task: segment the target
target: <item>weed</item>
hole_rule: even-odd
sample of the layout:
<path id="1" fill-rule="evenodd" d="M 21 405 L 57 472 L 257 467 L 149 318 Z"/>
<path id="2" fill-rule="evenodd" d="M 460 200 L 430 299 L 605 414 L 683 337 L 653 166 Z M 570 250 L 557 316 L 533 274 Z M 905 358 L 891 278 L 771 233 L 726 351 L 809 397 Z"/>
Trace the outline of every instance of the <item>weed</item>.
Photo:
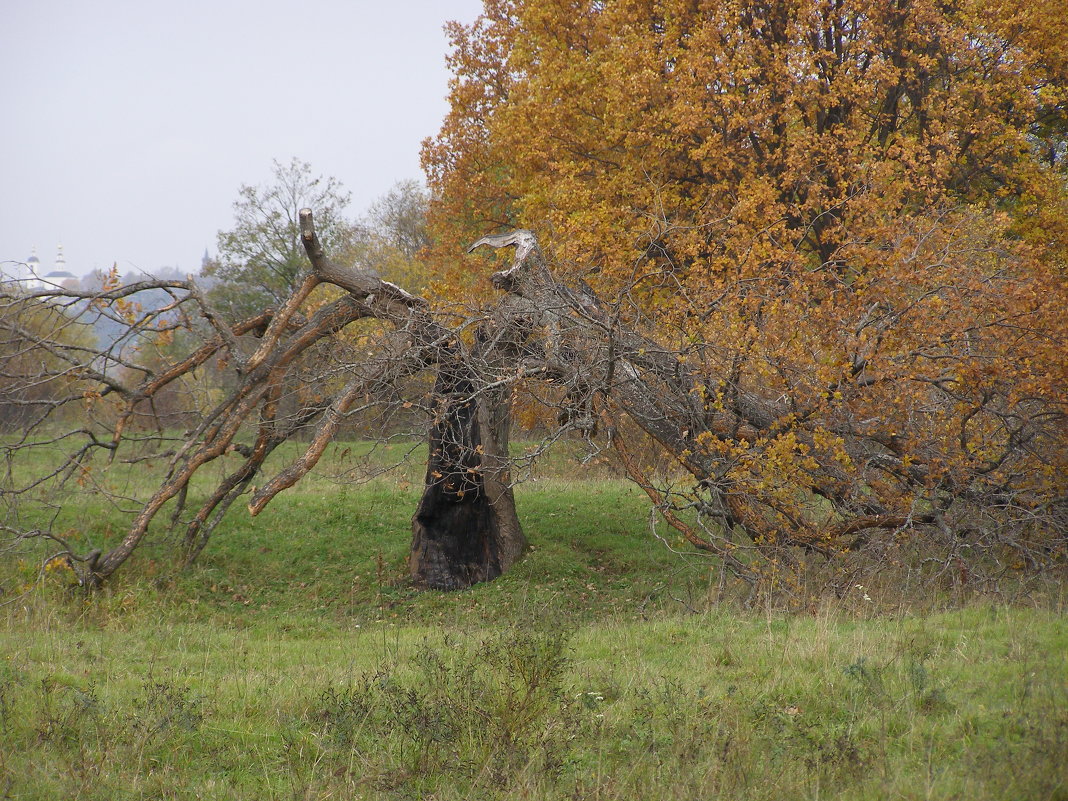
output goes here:
<path id="1" fill-rule="evenodd" d="M 883 674 L 882 668 L 871 664 L 867 657 L 861 657 L 843 669 L 843 673 L 867 693 L 876 698 L 880 698 L 884 695 Z"/>
<path id="2" fill-rule="evenodd" d="M 930 676 L 923 660 L 910 660 L 907 664 L 905 672 L 912 690 L 914 702 L 917 709 L 924 713 L 931 713 L 950 710 L 951 706 L 943 688 L 930 686 Z"/>
<path id="3" fill-rule="evenodd" d="M 195 697 L 189 688 L 174 685 L 168 682 L 148 680 L 144 683 L 141 697 L 137 703 L 140 713 L 135 719 L 134 728 L 148 739 L 170 728 L 174 728 L 189 732 L 196 732 L 204 718 L 201 701 Z"/>
<path id="4" fill-rule="evenodd" d="M 111 740 L 102 705 L 93 685 L 81 690 L 64 676 L 50 676 L 41 680 L 38 687 L 38 705 L 34 729 L 38 744 L 48 749 L 57 756 L 70 795 L 80 796 L 97 783 L 106 763 L 107 754 L 111 752 Z"/>
<path id="5" fill-rule="evenodd" d="M 14 681 L 5 677 L 0 678 L 0 731 L 7 732 L 12 713 L 14 690 Z"/>
<path id="6" fill-rule="evenodd" d="M 573 739 L 578 719 L 561 683 L 569 664 L 566 635 L 559 631 L 540 631 L 514 627 L 467 645 L 449 636 L 426 640 L 406 663 L 395 662 L 360 676 L 347 688 L 328 687 L 320 693 L 308 718 L 319 724 L 318 738 L 332 753 L 337 767 L 344 769 L 355 754 L 362 772 L 376 777 L 379 787 L 421 789 L 445 777 L 488 791 L 507 787 L 512 776 L 533 770 L 543 776 L 557 776 Z"/>

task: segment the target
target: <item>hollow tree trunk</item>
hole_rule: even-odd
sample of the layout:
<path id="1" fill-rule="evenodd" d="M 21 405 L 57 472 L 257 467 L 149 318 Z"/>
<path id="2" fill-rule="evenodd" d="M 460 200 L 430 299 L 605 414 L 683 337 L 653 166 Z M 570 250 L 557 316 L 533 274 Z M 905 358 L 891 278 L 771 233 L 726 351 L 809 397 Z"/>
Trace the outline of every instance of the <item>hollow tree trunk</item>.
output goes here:
<path id="1" fill-rule="evenodd" d="M 413 536 L 409 560 L 411 576 L 418 585 L 445 590 L 459 589 L 498 577 L 520 557 L 527 544 L 517 516 L 506 463 L 510 417 L 508 399 L 492 392 L 476 395 L 476 383 L 468 366 L 459 360 L 442 367 L 435 382 L 436 418 L 429 434 L 429 452 L 424 491 L 413 520 Z"/>

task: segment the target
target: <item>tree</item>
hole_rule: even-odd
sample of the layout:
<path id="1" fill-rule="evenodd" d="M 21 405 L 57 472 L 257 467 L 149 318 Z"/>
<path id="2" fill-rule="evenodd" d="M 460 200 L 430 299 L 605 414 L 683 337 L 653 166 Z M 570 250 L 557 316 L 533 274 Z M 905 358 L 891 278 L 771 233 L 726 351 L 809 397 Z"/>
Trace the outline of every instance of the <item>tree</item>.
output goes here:
<path id="1" fill-rule="evenodd" d="M 361 225 L 365 236 L 382 240 L 409 260 L 414 260 L 431 244 L 426 219 L 430 196 L 417 181 L 408 180 L 399 182 L 371 205 Z"/>
<path id="2" fill-rule="evenodd" d="M 85 373 L 100 399 L 115 400 L 112 420 L 62 437 L 78 445 L 61 476 L 98 451 L 166 461 L 166 474 L 133 511 L 123 537 L 105 553 L 61 545 L 87 585 L 107 580 L 145 540 L 161 512 L 183 530 L 187 561 L 200 552 L 225 510 L 245 494 L 253 515 L 312 468 L 347 418 L 411 407 L 425 411 L 430 449 L 423 497 L 413 519 L 411 573 L 421 585 L 452 589 L 498 576 L 519 558 L 525 542 L 514 504 L 508 438 L 512 398 L 531 388 L 556 410 L 560 431 L 614 446 L 624 467 L 681 535 L 746 583 L 795 591 L 812 561 L 840 566 L 834 585 L 918 547 L 914 568 L 926 577 L 995 581 L 1007 565 L 1040 568 L 1065 561 L 1068 499 L 1064 270 L 1068 195 L 1060 168 L 1036 145 L 1036 125 L 1060 114 L 1066 65 L 1046 44 L 1058 18 L 994 6 L 916 1 L 857 8 L 846 2 L 588 3 L 491 1 L 472 29 L 455 28 L 453 112 L 424 153 L 431 181 L 434 282 L 419 296 L 361 266 L 345 267 L 318 237 L 310 211 L 301 212 L 298 229 L 311 266 L 281 301 L 240 322 L 225 324 L 192 284 L 173 286 L 176 307 L 205 322 L 200 346 L 164 365 L 129 361 L 124 382 L 99 371 Z M 210 360 L 227 364 L 234 379 L 203 421 L 167 447 L 129 440 L 127 423 L 136 408 Z M 296 431 L 313 428 L 305 452 L 272 476 L 258 478 L 270 453 Z M 513 262 L 484 281 L 483 247 L 516 249 Z M 206 495 L 189 490 L 207 465 L 223 465 Z M 658 479 L 646 457 L 656 447 L 677 465 Z M 125 289 L 93 298 L 104 309 L 127 299 Z M 520 222 L 545 232 L 547 247 L 528 229 L 487 233 Z M 354 340 L 345 333 L 361 320 L 375 320 Z M 479 255 L 461 258 L 459 244 L 472 241 Z"/>
<path id="3" fill-rule="evenodd" d="M 592 437 L 600 420 L 635 479 L 660 501 L 666 517 L 697 547 L 716 554 L 727 570 L 757 586 L 762 580 L 784 580 L 769 568 L 794 546 L 831 556 L 845 542 L 860 548 L 873 531 L 939 524 L 941 510 L 933 502 L 906 521 L 881 508 L 884 496 L 871 491 L 864 505 L 835 491 L 843 473 L 841 459 L 866 449 L 873 466 L 895 468 L 922 488 L 934 466 L 889 456 L 893 447 L 877 448 L 865 432 L 840 431 L 843 451 L 815 452 L 804 465 L 815 501 L 826 500 L 829 509 L 810 508 L 787 536 L 776 540 L 749 529 L 748 509 L 710 480 L 723 465 L 721 451 L 704 446 L 718 431 L 771 430 L 784 402 L 745 391 L 710 414 L 702 375 L 680 363 L 678 354 L 631 327 L 586 288 L 572 289 L 557 281 L 530 231 L 481 238 L 474 246 L 516 247 L 514 263 L 491 278 L 502 297 L 492 308 L 461 325 L 476 328 L 471 340 L 437 318 L 429 303 L 368 272 L 340 266 L 325 256 L 306 210 L 303 235 L 314 268 L 282 307 L 230 327 L 217 326 L 217 334 L 184 358 L 161 369 L 130 365 L 146 374 L 140 384 L 110 382 L 97 396 L 114 395 L 120 400 L 108 439 L 86 428 L 64 436 L 85 438 L 82 446 L 52 474 L 70 476 L 93 450 L 141 449 L 138 459 L 165 458 L 170 466 L 158 488 L 142 502 L 122 540 L 107 551 L 80 553 L 56 537 L 86 584 L 94 586 L 116 571 L 147 537 L 150 525 L 168 503 L 178 504 L 167 517 L 184 521 L 188 558 L 196 557 L 227 507 L 249 491 L 248 509 L 254 514 L 313 468 L 348 413 L 375 405 L 401 405 L 397 390 L 408 376 L 430 369 L 438 375 L 432 393 L 424 402 L 430 416 L 430 453 L 423 497 L 413 521 L 412 576 L 421 585 L 451 590 L 500 575 L 521 555 L 525 542 L 515 509 L 507 448 L 510 396 L 524 381 L 545 380 L 562 387 L 561 424 Z M 235 387 L 173 451 L 143 453 L 144 442 L 124 433 L 136 406 L 225 351 L 238 377 Z M 370 359 L 362 354 L 345 364 L 347 383 L 329 396 L 305 392 L 303 404 L 287 416 L 279 415 L 280 399 L 306 377 L 293 374 L 293 366 L 314 347 L 355 321 L 371 317 L 386 325 Z M 1063 553 L 1063 546 L 1043 535 L 1060 524 L 1037 506 L 1023 507 L 1021 495 L 986 496 L 977 483 L 958 489 L 943 472 L 934 492 L 970 506 L 980 521 L 983 514 L 1005 520 L 1027 509 L 1034 530 L 1025 539 L 1018 530 L 993 542 L 968 545 L 1012 550 L 1035 559 Z M 704 476 L 702 506 L 676 509 L 684 490 L 659 495 L 628 451 L 627 420 L 664 445 L 693 476 Z M 254 489 L 250 487 L 271 452 L 297 429 L 315 422 L 306 452 Z M 207 496 L 187 494 L 194 475 L 227 453 L 240 453 L 240 463 L 226 468 Z M 342 288 L 346 293 L 304 318 L 299 307 L 321 281 Z M 825 521 L 823 538 L 810 540 L 813 516 Z M 707 522 L 727 517 L 736 531 L 713 529 Z M 235 341 L 249 335 L 260 340 L 254 352 Z M 189 286 L 182 304 L 198 303 L 194 284 Z M 705 537 L 681 515 L 696 515 Z M 327 363 L 323 375 L 334 377 L 339 366 Z M 736 433 L 737 441 L 755 441 L 756 435 Z M 210 307 L 200 305 L 203 315 L 214 320 Z"/>
<path id="4" fill-rule="evenodd" d="M 21 297 L 22 293 L 16 286 L 9 301 L 0 300 L 0 375 L 0 432 L 7 434 L 25 431 L 70 397 L 79 377 L 78 368 L 87 352 L 92 352 L 95 338 L 90 328 L 54 305 Z"/>
<path id="5" fill-rule="evenodd" d="M 489 0 L 485 14 L 469 29 L 454 25 L 452 109 L 439 136 L 423 148 L 433 191 L 443 266 L 462 245 L 489 227 L 539 223 L 561 241 L 559 256 L 587 269 L 606 268 L 625 283 L 634 257 L 700 266 L 759 264 L 762 256 L 784 260 L 796 250 L 821 264 L 830 262 L 852 232 L 879 234 L 879 225 L 919 210 L 998 200 L 1016 216 L 1043 215 L 1052 247 L 1063 249 L 1063 171 L 1036 169 L 1035 148 L 1064 112 L 1064 19 L 1055 3 L 1041 3 L 1024 10 L 980 2 L 941 4 L 920 0 L 870 7 L 850 2 L 618 3 Z"/>
<path id="6" fill-rule="evenodd" d="M 403 181 L 397 183 L 386 193 L 375 201 L 355 226 L 354 242 L 351 252 L 354 263 L 364 269 L 374 271 L 383 277 L 416 292 L 422 291 L 427 282 L 427 275 L 421 256 L 431 243 L 426 220 L 429 197 L 425 189 L 416 181 Z"/>
<path id="7" fill-rule="evenodd" d="M 943 545 L 947 562 L 988 545 L 1063 541 L 1066 489 L 1065 436 L 1068 195 L 1055 132 L 1065 110 L 1067 24 L 1059 6 L 915 0 L 875 5 L 844 0 L 705 3 L 688 0 L 623 3 L 487 0 L 484 13 L 471 27 L 453 26 L 451 110 L 439 135 L 423 145 L 432 194 L 432 268 L 452 293 L 486 297 L 473 262 L 454 258 L 461 244 L 498 225 L 544 230 L 558 271 L 588 281 L 620 321 L 657 339 L 664 362 L 663 430 L 652 434 L 694 478 L 693 486 L 653 486 L 632 458 L 633 474 L 686 535 L 759 554 L 769 572 L 793 563 L 791 548 L 832 556 L 912 538 Z M 618 403 L 618 371 L 586 387 L 627 448 L 630 413 Z"/>
<path id="8" fill-rule="evenodd" d="M 273 183 L 265 186 L 242 185 L 234 205 L 234 228 L 218 233 L 218 257 L 204 271 L 206 276 L 218 280 L 211 292 L 212 299 L 230 320 L 238 320 L 284 301 L 309 267 L 300 239 L 298 215 L 299 209 L 309 206 L 317 209 L 322 240 L 337 254 L 344 254 L 351 248 L 355 230 L 344 214 L 351 197 L 336 179 L 314 176 L 310 164 L 294 158 L 287 164 L 274 161 Z"/>

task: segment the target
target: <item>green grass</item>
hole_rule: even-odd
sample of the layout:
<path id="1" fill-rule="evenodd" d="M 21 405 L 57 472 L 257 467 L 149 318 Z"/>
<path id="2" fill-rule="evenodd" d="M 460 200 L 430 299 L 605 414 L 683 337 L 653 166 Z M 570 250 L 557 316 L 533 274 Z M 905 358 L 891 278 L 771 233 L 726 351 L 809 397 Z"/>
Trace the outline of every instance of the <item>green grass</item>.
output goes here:
<path id="1" fill-rule="evenodd" d="M 13 624 L 0 637 L 5 658 L 0 668 L 0 786 L 14 798 L 412 798 L 523 797 L 546 798 L 1064 798 L 1068 735 L 1064 625 L 1054 613 L 989 606 L 902 620 L 856 620 L 830 612 L 802 618 L 707 614 L 640 622 L 601 622 L 569 627 L 567 620 L 513 621 L 481 628 L 339 621 L 293 625 L 268 614 L 236 624 L 176 621 L 169 612 L 100 621 L 37 620 L 32 626 Z"/>
<path id="2" fill-rule="evenodd" d="M 0 565 L 5 604 L 0 610 L 0 797 L 31 799 L 325 799 L 329 798 L 734 799 L 1068 799 L 1068 632 L 1059 588 L 1030 606 L 980 598 L 961 605 L 917 603 L 874 587 L 792 613 L 743 611 L 729 601 L 741 588 L 720 583 L 715 564 L 699 554 L 675 554 L 649 534 L 648 504 L 636 490 L 601 473 L 585 481 L 559 456 L 517 498 L 533 551 L 498 581 L 457 593 L 415 592 L 406 584 L 404 563 L 420 468 L 357 487 L 317 477 L 280 496 L 254 521 L 236 508 L 192 570 L 173 572 L 171 546 L 160 533 L 104 591 L 91 599 L 69 589 L 66 571 L 53 571 L 26 596 L 15 591 L 33 573 L 33 553 Z M 112 510 L 59 503 L 65 526 L 84 543 L 105 544 L 122 530 Z M 327 468 L 338 473 L 351 457 L 338 447 Z"/>

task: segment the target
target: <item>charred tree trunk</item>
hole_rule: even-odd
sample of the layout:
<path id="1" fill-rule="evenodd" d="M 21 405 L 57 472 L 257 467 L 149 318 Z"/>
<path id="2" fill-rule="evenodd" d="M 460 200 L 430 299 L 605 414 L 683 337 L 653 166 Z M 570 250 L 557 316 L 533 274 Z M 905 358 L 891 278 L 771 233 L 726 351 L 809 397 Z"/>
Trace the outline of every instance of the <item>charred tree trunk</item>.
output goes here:
<path id="1" fill-rule="evenodd" d="M 440 370 L 434 387 L 435 419 L 428 437 L 429 451 L 424 491 L 413 520 L 413 534 L 409 562 L 412 579 L 419 585 L 440 590 L 460 589 L 501 576 L 521 555 L 526 545 L 515 507 L 506 463 L 510 420 L 507 398 L 479 393 L 469 365 L 458 359 Z"/>
<path id="2" fill-rule="evenodd" d="M 461 343 L 427 314 L 426 302 L 383 280 L 335 265 L 325 256 L 314 232 L 310 212 L 301 215 L 304 244 L 317 276 L 349 291 L 353 296 L 374 309 L 370 315 L 391 322 L 410 337 L 409 358 L 415 350 L 426 352 L 414 360 L 438 369 L 432 398 L 435 417 L 428 436 L 429 454 L 423 495 L 413 519 L 409 566 L 412 579 L 421 586 L 446 590 L 460 589 L 502 575 L 522 554 L 527 544 L 518 519 L 507 467 L 510 408 L 506 395 L 485 388 L 477 366 L 499 349 L 499 341 L 489 346 L 486 329 L 479 330 L 474 353 L 465 353 Z"/>

